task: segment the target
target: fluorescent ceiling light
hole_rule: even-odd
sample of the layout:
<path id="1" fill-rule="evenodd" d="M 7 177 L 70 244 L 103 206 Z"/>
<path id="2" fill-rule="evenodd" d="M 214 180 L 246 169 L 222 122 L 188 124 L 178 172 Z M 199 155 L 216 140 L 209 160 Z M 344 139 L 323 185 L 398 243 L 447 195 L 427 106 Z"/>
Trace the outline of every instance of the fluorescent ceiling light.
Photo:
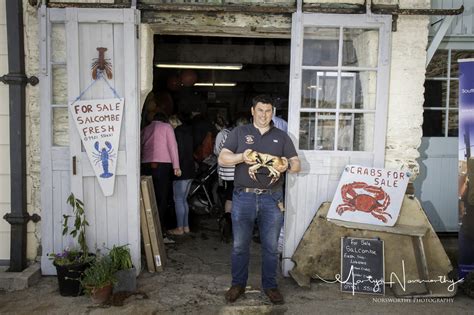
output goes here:
<path id="1" fill-rule="evenodd" d="M 236 86 L 236 83 L 214 83 L 214 86 L 221 87 L 232 87 Z"/>
<path id="2" fill-rule="evenodd" d="M 236 86 L 236 84 L 235 82 L 221 83 L 202 82 L 197 82 L 199 83 L 195 83 L 194 86 L 207 86 L 224 87 L 232 87 Z"/>
<path id="3" fill-rule="evenodd" d="M 194 83 L 194 86 L 213 86 L 213 83 Z"/>
<path id="4" fill-rule="evenodd" d="M 186 63 L 174 64 L 159 63 L 155 66 L 161 68 L 167 68 L 188 69 L 203 69 L 224 70 L 241 70 L 243 66 L 242 64 L 195 64 L 191 63 L 187 64 Z"/>

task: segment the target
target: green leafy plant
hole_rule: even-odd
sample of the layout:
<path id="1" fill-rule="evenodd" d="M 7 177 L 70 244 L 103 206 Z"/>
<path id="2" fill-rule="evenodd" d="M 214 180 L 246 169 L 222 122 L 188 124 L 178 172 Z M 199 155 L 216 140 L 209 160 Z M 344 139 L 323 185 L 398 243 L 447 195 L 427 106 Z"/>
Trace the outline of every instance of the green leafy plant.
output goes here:
<path id="1" fill-rule="evenodd" d="M 50 253 L 48 256 L 53 260 L 56 265 L 66 265 L 83 262 L 82 263 L 91 261 L 94 258 L 89 256 L 87 243 L 86 242 L 86 228 L 89 224 L 86 219 L 83 201 L 75 197 L 73 193 L 68 196 L 67 202 L 72 208 L 73 215 L 63 215 L 63 225 L 62 235 L 64 236 L 68 234 L 77 240 L 79 246 L 79 250 L 64 249 L 61 253 Z M 72 227 L 69 227 L 69 218 L 73 218 L 74 222 Z"/>
<path id="2" fill-rule="evenodd" d="M 130 269 L 134 266 L 133 265 L 129 248 L 128 249 L 128 244 L 120 246 L 115 246 L 114 244 L 113 248 L 109 251 L 109 256 L 115 270 L 125 270 Z"/>
<path id="3" fill-rule="evenodd" d="M 85 270 L 81 283 L 87 293 L 91 294 L 96 290 L 115 283 L 115 278 L 114 274 L 115 272 L 113 264 L 109 256 L 102 256 L 104 257 L 97 258 L 88 269 Z"/>

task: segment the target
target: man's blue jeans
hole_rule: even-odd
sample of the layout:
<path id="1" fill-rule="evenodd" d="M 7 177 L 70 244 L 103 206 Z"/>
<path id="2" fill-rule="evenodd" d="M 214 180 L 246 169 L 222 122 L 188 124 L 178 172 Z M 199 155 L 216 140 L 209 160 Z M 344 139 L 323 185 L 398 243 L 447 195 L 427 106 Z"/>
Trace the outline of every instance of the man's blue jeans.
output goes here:
<path id="1" fill-rule="evenodd" d="M 256 218 L 260 233 L 262 260 L 262 289 L 277 288 L 277 283 L 276 279 L 278 263 L 278 239 L 283 220 L 283 214 L 277 205 L 282 199 L 282 192 L 278 191 L 268 194 L 263 194 L 247 193 L 236 187 L 233 194 L 232 213 L 233 238 L 234 240 L 232 254 L 232 285 L 246 286 L 248 277 L 248 269 L 250 254 L 250 247 L 255 219 Z"/>

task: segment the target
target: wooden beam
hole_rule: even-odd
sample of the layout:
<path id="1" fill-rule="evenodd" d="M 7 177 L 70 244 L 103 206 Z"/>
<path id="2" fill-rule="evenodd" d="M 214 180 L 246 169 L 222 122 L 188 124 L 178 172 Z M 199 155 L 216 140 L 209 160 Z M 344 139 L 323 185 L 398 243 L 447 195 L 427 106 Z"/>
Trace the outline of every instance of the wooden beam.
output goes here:
<path id="1" fill-rule="evenodd" d="M 110 3 L 89 3 L 67 2 L 52 2 L 48 1 L 47 3 L 47 7 L 50 8 L 73 8 L 71 7 L 78 8 L 98 8 L 96 9 L 105 8 L 109 9 L 112 8 L 130 8 L 130 3 L 127 4 L 123 3 L 114 4 Z"/>
<path id="2" fill-rule="evenodd" d="M 139 4 L 137 9 L 165 12 L 179 12 L 185 11 L 190 12 L 221 13 L 225 12 L 227 13 L 231 12 L 236 13 L 253 13 L 290 14 L 296 11 L 295 5 L 259 5 L 255 4 L 247 5 L 235 5 L 231 4 L 225 5 L 201 4 L 166 3 L 161 3 L 159 4 Z"/>
<path id="3" fill-rule="evenodd" d="M 441 42 L 448 30 L 452 22 L 455 17 L 454 15 L 450 15 L 445 17 L 442 23 L 438 29 L 429 46 L 427 52 L 426 65 L 426 69 L 439 46 Z"/>

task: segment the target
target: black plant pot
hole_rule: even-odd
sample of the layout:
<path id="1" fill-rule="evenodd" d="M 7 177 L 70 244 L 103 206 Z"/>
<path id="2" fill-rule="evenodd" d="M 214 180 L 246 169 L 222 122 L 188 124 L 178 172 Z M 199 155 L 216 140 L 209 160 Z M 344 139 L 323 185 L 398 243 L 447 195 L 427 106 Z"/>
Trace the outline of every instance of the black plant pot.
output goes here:
<path id="1" fill-rule="evenodd" d="M 90 261 L 85 263 L 78 263 L 70 265 L 56 265 L 54 262 L 53 264 L 56 268 L 59 288 L 59 292 L 61 296 L 76 296 L 83 295 L 84 291 L 81 285 L 81 277 L 83 276 L 84 272 L 91 265 Z"/>
<path id="2" fill-rule="evenodd" d="M 116 282 L 113 287 L 113 292 L 114 294 L 118 292 L 136 292 L 137 288 L 136 272 L 136 268 L 134 266 L 133 268 L 125 270 L 120 270 L 115 273 Z"/>

